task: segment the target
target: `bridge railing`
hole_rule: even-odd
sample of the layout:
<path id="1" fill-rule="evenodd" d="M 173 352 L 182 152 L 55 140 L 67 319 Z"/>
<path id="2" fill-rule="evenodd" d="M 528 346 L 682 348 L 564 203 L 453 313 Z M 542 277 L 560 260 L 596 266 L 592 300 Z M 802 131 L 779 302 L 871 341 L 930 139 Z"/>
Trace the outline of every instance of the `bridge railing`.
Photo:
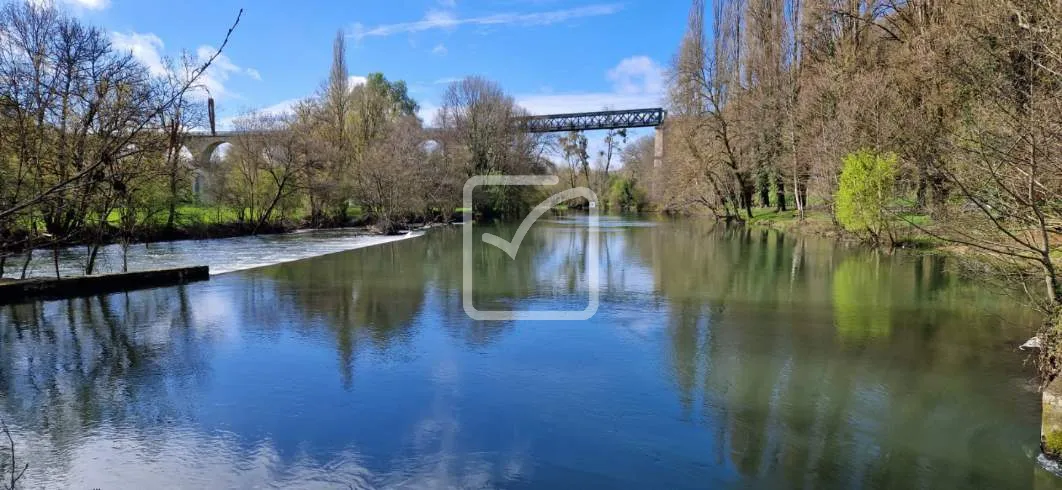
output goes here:
<path id="1" fill-rule="evenodd" d="M 536 133 L 620 129 L 661 126 L 666 118 L 666 111 L 661 108 L 625 110 L 533 116 L 517 119 L 518 127 L 527 132 Z"/>

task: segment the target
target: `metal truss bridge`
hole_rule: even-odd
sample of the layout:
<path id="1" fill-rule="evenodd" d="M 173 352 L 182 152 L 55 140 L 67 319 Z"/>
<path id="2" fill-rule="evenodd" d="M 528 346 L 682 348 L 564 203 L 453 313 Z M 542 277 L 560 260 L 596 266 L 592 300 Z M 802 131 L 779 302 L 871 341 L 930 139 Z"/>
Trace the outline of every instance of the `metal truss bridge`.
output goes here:
<path id="1" fill-rule="evenodd" d="M 621 129 L 647 127 L 660 127 L 666 119 L 666 111 L 661 108 L 645 109 L 559 114 L 523 117 L 516 121 L 520 129 L 529 133 L 541 133 L 579 131 Z"/>
<path id="2" fill-rule="evenodd" d="M 667 113 L 663 108 L 641 109 L 561 114 L 530 116 L 514 119 L 517 128 L 528 133 L 544 133 L 578 131 L 605 130 L 650 127 L 660 127 L 664 124 Z M 270 131 L 218 131 L 213 133 L 207 132 L 194 132 L 185 137 L 185 145 L 193 154 L 197 162 L 201 164 L 208 162 L 213 151 L 221 144 L 229 142 L 242 135 L 266 134 Z M 426 128 L 429 135 L 439 129 Z"/>

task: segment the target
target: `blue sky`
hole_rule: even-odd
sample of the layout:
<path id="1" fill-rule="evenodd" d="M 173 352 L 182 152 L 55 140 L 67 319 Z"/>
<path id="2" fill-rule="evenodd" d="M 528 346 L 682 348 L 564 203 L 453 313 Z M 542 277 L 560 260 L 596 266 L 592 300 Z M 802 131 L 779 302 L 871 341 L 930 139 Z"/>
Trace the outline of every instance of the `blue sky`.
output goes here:
<path id="1" fill-rule="evenodd" d="M 220 42 L 241 5 L 246 12 L 222 59 L 210 72 L 207 81 L 223 119 L 256 109 L 280 110 L 315 91 L 327 76 L 331 57 L 331 43 L 338 29 L 346 33 L 348 44 L 348 63 L 352 76 L 381 71 L 390 79 L 404 79 L 423 108 L 421 115 L 429 120 L 448 81 L 475 73 L 497 81 L 532 113 L 544 113 L 659 106 L 663 90 L 663 73 L 681 38 L 689 5 L 685 0 L 633 0 L 612 3 L 589 0 L 448 0 L 389 1 L 367 0 L 246 1 L 214 0 L 156 1 L 134 0 L 59 0 L 61 5 L 89 23 L 105 28 L 116 46 L 130 50 L 150 68 L 160 70 L 160 57 L 177 55 L 183 50 L 208 52 Z"/>

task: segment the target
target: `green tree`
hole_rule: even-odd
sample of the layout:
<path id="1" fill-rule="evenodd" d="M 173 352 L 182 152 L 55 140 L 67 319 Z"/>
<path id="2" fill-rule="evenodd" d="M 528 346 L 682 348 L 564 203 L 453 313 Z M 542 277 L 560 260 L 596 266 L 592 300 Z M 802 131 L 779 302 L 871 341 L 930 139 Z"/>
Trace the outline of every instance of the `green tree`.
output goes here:
<path id="1" fill-rule="evenodd" d="M 878 154 L 868 149 L 847 155 L 843 160 L 843 167 L 836 196 L 835 211 L 837 220 L 846 230 L 857 233 L 868 233 L 875 242 L 880 242 L 884 235 L 891 237 L 888 215 L 888 208 L 894 196 L 894 187 L 898 157 L 893 153 Z"/>

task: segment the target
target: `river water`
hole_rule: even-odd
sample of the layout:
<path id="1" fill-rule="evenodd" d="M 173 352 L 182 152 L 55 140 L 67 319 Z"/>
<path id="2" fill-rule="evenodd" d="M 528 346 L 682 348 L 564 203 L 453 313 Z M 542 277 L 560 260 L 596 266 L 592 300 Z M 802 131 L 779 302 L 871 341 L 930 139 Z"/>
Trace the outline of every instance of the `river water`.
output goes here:
<path id="1" fill-rule="evenodd" d="M 1029 356 L 1015 348 L 1032 334 L 1036 318 L 992 287 L 963 280 L 943 258 L 878 253 L 819 240 L 697 222 L 605 218 L 595 241 L 581 218 L 540 221 L 523 241 L 515 260 L 480 242 L 472 252 L 472 301 L 478 309 L 583 309 L 588 303 L 590 269 L 601 267 L 600 309 L 591 320 L 574 322 L 473 322 L 462 309 L 462 237 L 459 227 L 437 229 L 413 239 L 214 276 L 209 283 L 0 308 L 0 415 L 14 434 L 18 459 L 29 464 L 26 488 L 815 488 L 1062 488 L 1058 480 L 1038 467 L 1039 407 Z M 590 264 L 585 250 L 597 242 L 599 261 Z M 508 240 L 514 227 L 490 230 Z"/>

